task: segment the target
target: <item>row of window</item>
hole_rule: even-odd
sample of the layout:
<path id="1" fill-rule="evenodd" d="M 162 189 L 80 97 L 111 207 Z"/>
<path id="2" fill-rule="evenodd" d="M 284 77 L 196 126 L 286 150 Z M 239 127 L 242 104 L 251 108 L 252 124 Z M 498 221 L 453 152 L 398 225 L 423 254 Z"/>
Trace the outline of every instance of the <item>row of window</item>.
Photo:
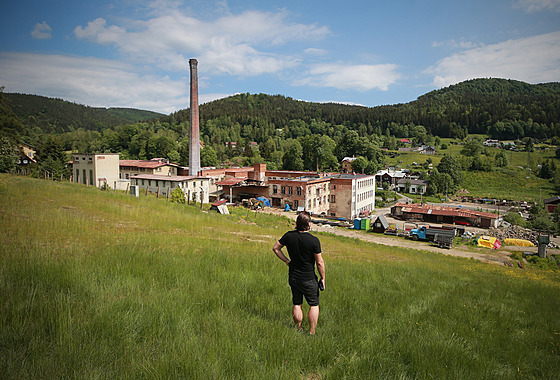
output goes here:
<path id="1" fill-rule="evenodd" d="M 368 191 L 358 194 L 358 198 L 357 201 L 360 202 L 367 199 L 371 199 L 373 196 L 374 198 L 375 192 L 372 190 Z"/>
<path id="2" fill-rule="evenodd" d="M 286 189 L 288 195 L 293 195 L 293 187 L 291 186 L 280 186 L 280 193 L 284 195 L 286 194 Z M 272 193 L 274 194 L 278 194 L 278 185 L 272 185 Z M 301 197 L 302 193 L 302 188 L 300 187 L 296 187 L 296 195 Z"/>
<path id="3" fill-rule="evenodd" d="M 375 182 L 375 178 L 374 177 L 366 180 L 358 181 L 357 187 L 358 185 L 358 189 L 360 189 L 364 187 L 373 186 L 374 186 Z"/>

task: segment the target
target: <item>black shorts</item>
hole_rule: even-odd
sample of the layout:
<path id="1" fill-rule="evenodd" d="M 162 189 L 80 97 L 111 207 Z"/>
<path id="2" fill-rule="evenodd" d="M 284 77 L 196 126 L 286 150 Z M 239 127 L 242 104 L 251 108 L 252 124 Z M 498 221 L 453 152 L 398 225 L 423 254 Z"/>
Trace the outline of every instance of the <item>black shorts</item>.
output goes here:
<path id="1" fill-rule="evenodd" d="M 315 278 L 314 280 L 301 281 L 289 278 L 289 283 L 292 290 L 292 300 L 294 305 L 302 305 L 304 295 L 309 306 L 319 306 L 319 291 L 318 282 Z"/>

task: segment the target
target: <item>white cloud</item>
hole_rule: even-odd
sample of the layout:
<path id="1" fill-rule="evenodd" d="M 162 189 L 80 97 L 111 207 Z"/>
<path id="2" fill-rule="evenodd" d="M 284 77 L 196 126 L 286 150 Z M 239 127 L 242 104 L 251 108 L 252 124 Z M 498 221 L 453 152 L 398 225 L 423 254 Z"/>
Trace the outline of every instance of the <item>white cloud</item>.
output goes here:
<path id="1" fill-rule="evenodd" d="M 484 44 L 476 42 L 462 40 L 458 41 L 451 39 L 453 40 L 443 41 L 435 41 L 432 43 L 432 47 L 439 47 L 448 46 L 454 48 L 466 49 L 470 49 L 484 46 Z"/>
<path id="2" fill-rule="evenodd" d="M 393 64 L 363 65 L 323 64 L 319 64 L 312 67 L 307 73 L 305 78 L 294 82 L 294 85 L 309 85 L 319 87 L 332 87 L 343 90 L 350 90 L 367 91 L 376 88 L 383 91 L 388 90 L 388 86 L 392 84 L 402 76 L 397 71 L 397 66 Z"/>
<path id="3" fill-rule="evenodd" d="M 540 11 L 549 10 L 553 11 L 560 12 L 560 0 L 517 0 L 515 6 L 524 10 L 529 13 L 539 12 Z"/>
<path id="4" fill-rule="evenodd" d="M 134 67 L 125 63 L 89 57 L 74 57 L 59 55 L 43 55 L 28 53 L 12 53 L 0 52 L 0 83 L 6 87 L 6 92 L 31 93 L 60 98 L 91 106 L 108 107 L 131 107 L 168 113 L 189 107 L 189 96 L 188 79 L 173 80 L 168 77 L 159 77 L 155 75 L 138 73 Z"/>
<path id="5" fill-rule="evenodd" d="M 443 59 L 433 66 L 424 71 L 428 74 L 434 75 L 433 85 L 442 87 L 462 81 L 475 78 L 494 77 L 519 80 L 531 83 L 535 83 L 555 81 L 560 81 L 560 31 L 533 37 L 507 41 L 496 44 L 468 50 Z"/>
<path id="6" fill-rule="evenodd" d="M 329 33 L 328 27 L 288 22 L 288 13 L 284 11 L 276 13 L 248 11 L 238 15 L 227 15 L 212 21 L 205 21 L 185 15 L 176 10 L 174 12 L 158 15 L 146 21 L 136 21 L 124 26 L 108 25 L 105 19 L 99 18 L 88 23 L 86 27 L 76 26 L 74 33 L 77 38 L 90 40 L 100 44 L 114 45 L 127 57 L 134 60 L 156 65 L 161 68 L 174 71 L 186 71 L 189 57 L 197 57 L 208 72 L 248 76 L 259 75 L 265 73 L 275 73 L 298 64 L 297 60 L 292 57 L 271 53 L 269 47 L 299 40 L 312 40 L 324 37 Z"/>
<path id="7" fill-rule="evenodd" d="M 304 50 L 304 53 L 309 55 L 318 56 L 323 56 L 328 54 L 328 51 L 322 49 L 314 48 L 309 48 Z"/>
<path id="8" fill-rule="evenodd" d="M 52 36 L 52 29 L 44 20 L 42 23 L 38 23 L 36 24 L 31 32 L 31 36 L 35 39 L 50 39 Z"/>

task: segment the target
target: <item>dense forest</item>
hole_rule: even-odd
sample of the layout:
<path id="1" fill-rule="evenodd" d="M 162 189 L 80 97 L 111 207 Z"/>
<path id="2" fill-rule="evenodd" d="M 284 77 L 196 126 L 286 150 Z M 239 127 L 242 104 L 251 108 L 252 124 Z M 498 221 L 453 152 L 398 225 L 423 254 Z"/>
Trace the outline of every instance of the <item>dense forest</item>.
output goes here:
<path id="1" fill-rule="evenodd" d="M 395 149 L 402 145 L 400 138 L 410 139 L 413 144 L 437 145 L 440 138 L 449 137 L 462 141 L 469 134 L 485 134 L 498 139 L 521 140 L 530 145 L 536 140 L 550 139 L 560 142 L 560 82 L 533 85 L 517 81 L 500 79 L 475 79 L 428 93 L 409 103 L 369 108 L 331 103 L 325 104 L 298 101 L 281 95 L 242 94 L 200 105 L 200 132 L 204 148 L 201 152 L 201 163 L 207 167 L 227 162 L 238 165 L 261 161 L 267 162 L 269 167 L 299 170 L 335 170 L 344 156 L 361 157 L 355 164 L 361 172 L 372 173 L 383 164 L 382 148 Z M 63 151 L 98 152 L 119 152 L 122 158 L 143 159 L 162 157 L 184 165 L 188 164 L 189 110 L 181 110 L 167 116 L 140 110 L 92 108 L 61 100 L 29 95 L 0 93 L 0 133 L 13 136 L 37 147 L 40 157 L 43 144 L 48 141 L 58 144 Z M 476 161 L 472 167 L 488 167 L 496 157 L 486 162 Z"/>
<path id="2" fill-rule="evenodd" d="M 101 108 L 85 106 L 62 100 L 33 95 L 6 93 L 4 95 L 13 112 L 26 126 L 29 131 L 35 134 L 47 133 L 52 134 L 57 134 L 74 131 L 79 129 L 101 131 L 124 124 L 159 118 L 164 115 L 155 112 L 124 108 Z"/>

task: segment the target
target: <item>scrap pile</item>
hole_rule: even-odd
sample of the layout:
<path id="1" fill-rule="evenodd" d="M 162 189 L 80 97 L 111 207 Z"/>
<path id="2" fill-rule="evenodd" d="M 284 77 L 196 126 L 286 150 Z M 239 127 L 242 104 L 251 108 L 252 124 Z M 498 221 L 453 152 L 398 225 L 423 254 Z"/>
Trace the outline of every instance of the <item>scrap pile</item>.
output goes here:
<path id="1" fill-rule="evenodd" d="M 492 236 L 496 238 L 501 241 L 508 239 L 526 240 L 532 243 L 536 246 L 538 245 L 538 232 L 529 229 L 514 225 L 512 225 L 505 228 L 491 229 L 486 232 L 487 235 Z M 548 248 L 557 248 L 557 245 L 553 243 L 548 244 Z"/>

